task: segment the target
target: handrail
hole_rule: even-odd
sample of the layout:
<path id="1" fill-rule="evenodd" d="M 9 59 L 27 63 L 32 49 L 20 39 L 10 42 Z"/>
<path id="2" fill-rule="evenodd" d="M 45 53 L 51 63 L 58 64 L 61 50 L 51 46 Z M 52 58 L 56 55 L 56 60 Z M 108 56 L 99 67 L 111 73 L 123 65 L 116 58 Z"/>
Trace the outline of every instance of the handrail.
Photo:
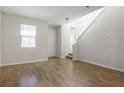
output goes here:
<path id="1" fill-rule="evenodd" d="M 105 7 L 104 7 L 100 14 L 92 21 L 89 25 L 78 38 L 76 41 L 80 41 L 79 40 L 87 31 L 97 19 L 98 19 L 105 9 Z M 76 44 L 76 43 L 75 42 L 75 44 Z"/>

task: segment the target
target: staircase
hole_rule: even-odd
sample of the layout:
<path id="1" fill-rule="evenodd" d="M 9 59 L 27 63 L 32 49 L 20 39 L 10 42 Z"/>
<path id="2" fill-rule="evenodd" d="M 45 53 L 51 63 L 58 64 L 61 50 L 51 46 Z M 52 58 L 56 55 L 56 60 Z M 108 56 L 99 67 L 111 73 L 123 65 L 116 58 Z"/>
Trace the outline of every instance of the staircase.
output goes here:
<path id="1" fill-rule="evenodd" d="M 68 53 L 66 57 L 66 58 L 71 59 L 73 58 L 73 54 L 72 53 Z"/>
<path id="2" fill-rule="evenodd" d="M 89 16 L 92 16 L 94 15 L 95 12 L 95 16 L 93 17 L 91 18 L 93 18 L 84 30 L 82 30 L 80 34 L 79 34 L 77 39 L 75 43 L 74 45 L 73 43 L 73 60 L 81 59 L 79 57 L 79 51 L 80 53 L 79 46 L 79 42 L 80 40 L 89 29 L 94 23 L 95 21 L 96 23 L 96 21 L 101 15 L 105 9 L 105 7 L 101 8 L 101 9 L 94 12 Z M 93 14 L 93 15 L 92 15 L 92 14 Z"/>
<path id="3" fill-rule="evenodd" d="M 75 22 L 72 26 L 71 29 L 71 34 L 70 32 L 71 36 L 74 37 L 72 38 L 71 38 L 73 42 L 73 39 L 74 38 L 75 40 L 74 41 L 72 44 L 72 51 L 73 49 L 72 53 L 69 52 L 66 56 L 66 58 L 75 60 L 78 59 L 79 59 L 79 44 L 80 38 L 84 37 L 83 36 L 94 23 L 99 17 L 102 13 L 104 9 L 104 7 L 100 9 L 91 13 L 86 16 L 81 18 L 79 22 L 79 19 L 76 24 Z M 86 19 L 88 18 L 91 19 L 87 21 Z M 83 23 L 84 20 L 85 20 L 87 22 Z M 75 26 L 74 28 L 73 26 L 74 24 Z M 82 25 L 83 24 L 83 27 Z"/>

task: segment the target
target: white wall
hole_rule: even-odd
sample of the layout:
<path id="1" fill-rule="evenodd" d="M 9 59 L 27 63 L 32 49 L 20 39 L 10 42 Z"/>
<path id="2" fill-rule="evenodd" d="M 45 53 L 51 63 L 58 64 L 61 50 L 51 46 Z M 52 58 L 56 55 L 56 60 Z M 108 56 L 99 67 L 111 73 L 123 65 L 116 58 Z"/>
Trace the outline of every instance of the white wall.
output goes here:
<path id="1" fill-rule="evenodd" d="M 48 38 L 48 47 L 49 51 L 48 49 L 49 57 L 55 57 L 56 55 L 56 47 L 57 49 L 56 44 L 56 35 L 57 37 L 56 31 L 56 27 L 54 26 L 50 26 L 49 24 L 48 29 L 48 33 L 49 31 L 48 35 L 49 33 Z"/>
<path id="2" fill-rule="evenodd" d="M 62 33 L 61 26 L 57 26 L 56 31 L 57 29 L 57 34 L 56 32 L 57 36 L 56 39 L 57 37 L 57 41 L 56 44 L 57 42 L 56 47 L 57 47 L 56 50 L 56 56 L 62 58 Z"/>
<path id="3" fill-rule="evenodd" d="M 0 67 L 1 65 L 1 46 L 2 48 L 1 42 L 1 38 L 2 40 L 1 35 L 1 10 L 0 12 Z"/>
<path id="4" fill-rule="evenodd" d="M 46 60 L 48 59 L 48 23 L 46 21 L 35 19 L 19 16 L 18 16 L 7 14 L 3 13 L 5 14 L 2 14 L 2 65 L 11 64 L 16 64 L 29 61 Z M 21 48 L 21 43 L 20 30 L 20 26 L 21 24 L 32 25 L 33 25 L 37 26 L 37 30 L 36 34 L 37 32 L 36 41 L 36 48 Z"/>
<path id="5" fill-rule="evenodd" d="M 124 7 L 107 7 L 101 15 L 93 24 L 87 31 L 80 39 L 78 43 L 79 43 L 79 59 L 84 60 L 91 63 L 100 65 L 112 68 L 119 70 L 124 71 Z"/>

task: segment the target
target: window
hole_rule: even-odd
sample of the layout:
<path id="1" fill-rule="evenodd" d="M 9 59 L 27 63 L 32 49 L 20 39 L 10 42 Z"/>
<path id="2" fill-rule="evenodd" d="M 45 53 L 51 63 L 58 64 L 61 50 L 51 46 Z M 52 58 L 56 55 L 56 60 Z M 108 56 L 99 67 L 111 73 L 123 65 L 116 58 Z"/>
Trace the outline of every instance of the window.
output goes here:
<path id="1" fill-rule="evenodd" d="M 35 43 L 36 31 L 36 26 L 25 25 L 21 24 L 21 47 L 24 48 L 33 48 L 37 45 Z"/>

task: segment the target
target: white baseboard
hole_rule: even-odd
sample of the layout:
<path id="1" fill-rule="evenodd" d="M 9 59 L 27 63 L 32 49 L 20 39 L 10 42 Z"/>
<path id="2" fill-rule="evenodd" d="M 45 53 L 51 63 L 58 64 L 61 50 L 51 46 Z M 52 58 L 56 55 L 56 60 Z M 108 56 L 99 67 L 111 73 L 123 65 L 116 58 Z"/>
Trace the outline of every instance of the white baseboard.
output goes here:
<path id="1" fill-rule="evenodd" d="M 78 60 L 80 59 L 71 59 L 74 61 Z"/>
<path id="2" fill-rule="evenodd" d="M 55 56 L 62 59 L 66 57 L 60 56 Z"/>
<path id="3" fill-rule="evenodd" d="M 29 63 L 33 63 L 45 61 L 48 61 L 48 59 L 42 59 L 40 60 L 35 60 L 22 62 L 17 62 L 4 64 L 1 64 L 1 66 L 6 66 L 13 65 L 24 64 Z"/>
<path id="4" fill-rule="evenodd" d="M 101 64 L 91 61 L 80 59 L 77 60 L 85 62 L 95 65 L 96 65 L 107 68 L 118 71 L 123 72 L 124 72 L 124 69 L 120 69 L 115 67 L 108 66 L 103 64 Z"/>

